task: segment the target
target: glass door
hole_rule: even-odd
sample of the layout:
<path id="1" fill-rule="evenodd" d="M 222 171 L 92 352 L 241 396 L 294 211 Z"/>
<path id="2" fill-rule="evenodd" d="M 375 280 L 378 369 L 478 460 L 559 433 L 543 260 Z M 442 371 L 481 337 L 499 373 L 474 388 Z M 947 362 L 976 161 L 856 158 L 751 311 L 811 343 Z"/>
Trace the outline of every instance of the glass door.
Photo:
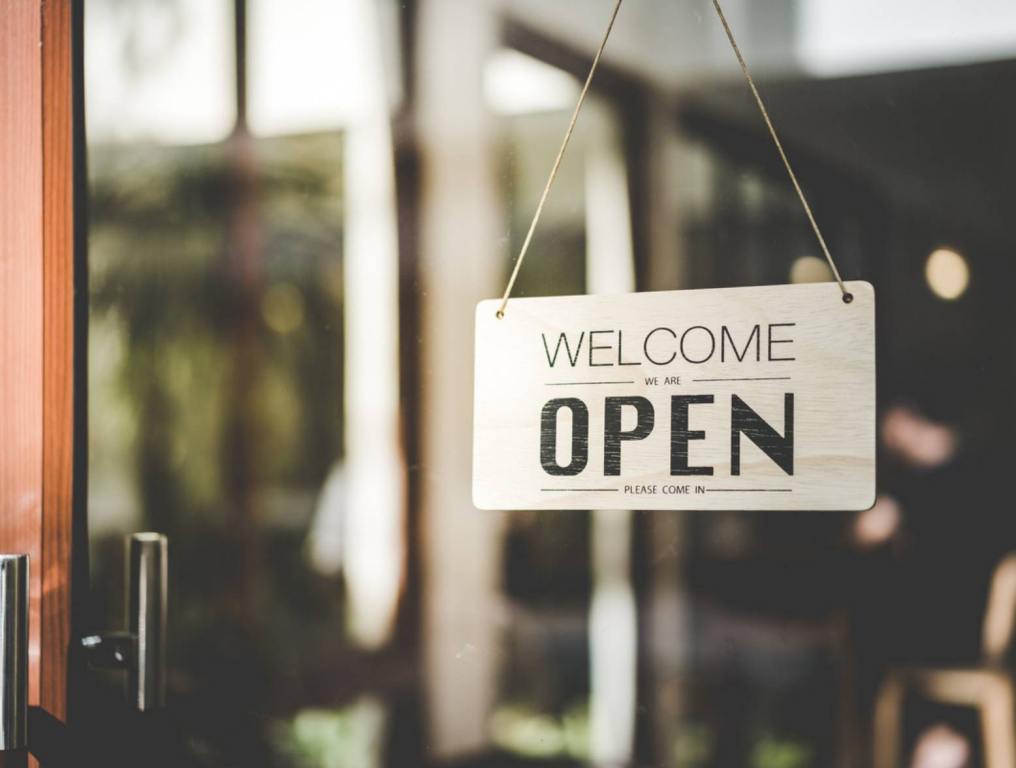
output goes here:
<path id="1" fill-rule="evenodd" d="M 281 4 L 264 0 L 132 4 L 94 0 L 86 23 L 89 160 L 89 511 L 92 627 L 116 626 L 123 620 L 123 536 L 144 529 L 169 539 L 167 719 L 189 756 L 204 765 L 380 766 L 505 759 L 534 764 L 632 759 L 634 748 L 638 618 L 630 574 L 631 513 L 485 516 L 461 501 L 469 486 L 471 307 L 506 278 L 579 88 L 572 74 L 491 37 L 468 52 L 475 66 L 461 94 L 429 94 L 428 66 L 440 66 L 445 33 L 428 38 L 407 10 L 371 2 Z M 636 279 L 626 154 L 628 117 L 609 95 L 595 95 L 588 106 L 516 295 L 634 289 Z M 406 61 L 414 34 L 428 50 L 419 63 Z M 496 16 L 477 16 L 473 21 L 497 28 Z M 105 675 L 111 700 L 121 681 Z M 480 268 L 462 276 L 473 251 Z"/>
<path id="2" fill-rule="evenodd" d="M 962 663 L 1002 680 L 1013 601 L 987 597 L 1016 544 L 1005 506 L 1013 376 L 1009 306 L 1013 108 L 996 94 L 1015 84 L 1016 15 L 987 0 L 974 11 L 824 0 L 723 1 L 844 277 L 873 281 L 878 298 L 879 500 L 867 513 L 480 512 L 471 505 L 473 316 L 478 300 L 501 296 L 613 3 L 455 0 L 88 0 L 84 28 L 88 210 L 87 322 L 87 496 L 91 585 L 77 605 L 92 632 L 124 623 L 124 536 L 143 530 L 169 537 L 167 702 L 152 737 L 176 759 L 204 766 L 622 766 L 806 768 L 901 764 L 976 765 L 1007 739 L 1005 694 L 972 705 L 963 685 L 910 686 L 907 670 Z M 829 273 L 708 0 L 649 0 L 624 5 L 514 292 L 515 297 L 828 281 Z M 88 672 L 102 707 L 119 706 L 122 675 Z"/>

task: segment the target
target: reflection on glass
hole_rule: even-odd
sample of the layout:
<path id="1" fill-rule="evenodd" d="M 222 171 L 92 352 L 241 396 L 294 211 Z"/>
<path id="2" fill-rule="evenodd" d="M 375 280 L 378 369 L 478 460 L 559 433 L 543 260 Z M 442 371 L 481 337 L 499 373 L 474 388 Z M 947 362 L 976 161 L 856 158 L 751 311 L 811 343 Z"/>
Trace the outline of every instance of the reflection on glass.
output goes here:
<path id="1" fill-rule="evenodd" d="M 231 0 L 175 0 L 171 2 L 90 0 L 85 18 L 86 31 L 87 129 L 92 142 L 131 142 L 148 141 L 179 145 L 206 144 L 223 140 L 231 131 L 236 120 L 231 50 L 224 42 L 230 39 L 233 17 Z"/>
<path id="2" fill-rule="evenodd" d="M 308 703 L 337 707 L 359 684 L 347 674 L 361 647 L 377 649 L 389 641 L 402 584 L 404 477 L 398 419 L 398 285 L 391 136 L 373 4 L 353 2 L 334 7 L 327 18 L 359 43 L 342 53 L 368 96 L 340 107 L 318 97 L 324 82 L 286 54 L 294 39 L 264 27 L 269 9 L 255 2 L 247 57 L 232 59 L 234 4 L 181 2 L 132 6 L 100 1 L 90 13 L 89 109 L 95 125 L 90 138 L 90 517 L 98 623 L 119 624 L 120 535 L 140 528 L 168 533 L 173 551 L 170 669 L 171 710 L 215 764 L 263 765 L 273 752 L 297 765 L 368 765 L 377 761 L 387 702 L 372 700 L 345 710 L 305 710 Z M 289 61 L 289 86 L 282 106 L 256 99 L 258 136 L 249 132 L 244 100 L 229 91 L 251 79 L 253 93 L 263 97 L 265 68 L 282 60 Z M 132 111 L 137 104 L 163 104 L 173 104 L 174 116 Z M 296 114 L 297 100 L 326 110 Z M 109 51 L 98 42 L 119 40 Z M 206 102 L 220 111 L 202 114 Z"/>
<path id="3" fill-rule="evenodd" d="M 527 230 L 601 29 L 584 3 L 355 0 L 89 0 L 86 33 L 90 206 L 89 509 L 95 625 L 120 624 L 122 533 L 153 528 L 171 536 L 170 713 L 203 766 L 319 766 L 661 765 L 670 768 L 863 766 L 872 705 L 887 667 L 922 652 L 952 658 L 973 635 L 990 570 L 1015 540 L 997 499 L 1007 496 L 1013 374 L 1007 302 L 1009 106 L 983 95 L 1014 78 L 1011 62 L 818 81 L 799 70 L 854 72 L 948 59 L 1012 42 L 1012 13 L 983 0 L 974 13 L 933 3 L 906 31 L 870 3 L 724 1 L 750 59 L 780 64 L 778 82 L 756 71 L 844 277 L 872 278 L 880 295 L 881 489 L 876 507 L 862 514 L 477 513 L 470 502 L 472 312 L 477 300 L 499 294 Z M 735 68 L 707 1 L 626 3 L 513 295 L 531 296 L 829 280 L 811 231 Z M 936 711 L 906 729 L 922 760 L 979 751 L 977 723 Z M 888 23 L 868 36 L 850 35 L 871 11 Z M 931 242 L 962 245 L 927 256 Z"/>

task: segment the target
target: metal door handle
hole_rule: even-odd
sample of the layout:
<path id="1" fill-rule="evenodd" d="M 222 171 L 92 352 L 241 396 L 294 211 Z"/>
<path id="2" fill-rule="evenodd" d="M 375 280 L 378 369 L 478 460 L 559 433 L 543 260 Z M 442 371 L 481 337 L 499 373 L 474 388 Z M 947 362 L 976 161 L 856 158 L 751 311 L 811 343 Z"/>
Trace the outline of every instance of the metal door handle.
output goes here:
<path id="1" fill-rule="evenodd" d="M 24 749 L 27 745 L 28 679 L 28 622 L 29 568 L 28 555 L 0 555 L 0 751 Z"/>
<path id="2" fill-rule="evenodd" d="M 166 536 L 155 533 L 137 533 L 128 538 L 128 632 L 135 637 L 135 663 L 128 668 L 128 695 L 133 706 L 141 712 L 161 707 L 165 705 L 166 626 L 168 579 L 168 545 Z"/>
<path id="3" fill-rule="evenodd" d="M 127 697 L 130 705 L 138 711 L 149 711 L 165 705 L 166 625 L 168 589 L 168 545 L 166 536 L 156 533 L 137 533 L 127 537 L 126 574 L 127 631 L 107 632 L 82 638 L 81 642 L 93 666 L 127 670 Z"/>

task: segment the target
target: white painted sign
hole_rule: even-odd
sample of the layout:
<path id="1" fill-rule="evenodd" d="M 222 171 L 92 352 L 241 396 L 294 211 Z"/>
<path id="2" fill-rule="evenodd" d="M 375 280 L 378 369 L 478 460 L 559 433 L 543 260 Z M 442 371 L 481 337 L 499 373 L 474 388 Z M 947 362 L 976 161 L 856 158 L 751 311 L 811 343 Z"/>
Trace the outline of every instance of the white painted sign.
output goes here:
<path id="1" fill-rule="evenodd" d="M 875 387 L 874 290 L 868 282 L 849 282 L 854 301 L 845 304 L 835 283 L 640 293 L 624 295 L 511 299 L 503 320 L 496 317 L 499 301 L 481 301 L 476 314 L 473 499 L 480 509 L 758 509 L 864 510 L 875 498 Z"/>

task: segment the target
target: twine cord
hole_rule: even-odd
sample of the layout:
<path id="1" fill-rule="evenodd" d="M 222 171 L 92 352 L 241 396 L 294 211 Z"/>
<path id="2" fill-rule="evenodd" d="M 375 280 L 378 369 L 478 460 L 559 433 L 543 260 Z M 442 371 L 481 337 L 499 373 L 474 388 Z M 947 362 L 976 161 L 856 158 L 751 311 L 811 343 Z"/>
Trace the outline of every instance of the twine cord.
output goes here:
<path id="1" fill-rule="evenodd" d="M 506 306 L 531 242 L 534 232 L 574 130 L 579 115 L 601 57 L 612 30 L 623 0 L 617 0 L 602 39 L 597 50 L 573 112 L 567 129 L 546 183 L 526 236 L 504 292 L 497 314 L 498 319 L 503 318 Z"/>
<path id="2" fill-rule="evenodd" d="M 822 251 L 842 294 L 843 302 L 850 303 L 854 297 L 848 292 L 814 215 L 782 144 L 762 98 L 718 0 L 712 0 L 712 3 L 750 89 L 771 137 L 813 230 Z"/>
<path id="3" fill-rule="evenodd" d="M 711 0 L 714 8 L 768 130 L 827 262 L 840 289 L 844 303 L 850 303 L 854 296 L 848 291 L 832 256 L 805 194 L 798 180 L 742 53 L 720 4 L 719 0 Z M 623 0 L 617 0 L 606 29 L 592 62 L 567 128 L 509 279 L 496 314 L 499 320 L 504 317 L 507 304 L 532 240 L 537 225 L 570 141 L 580 112 L 615 22 Z"/>

